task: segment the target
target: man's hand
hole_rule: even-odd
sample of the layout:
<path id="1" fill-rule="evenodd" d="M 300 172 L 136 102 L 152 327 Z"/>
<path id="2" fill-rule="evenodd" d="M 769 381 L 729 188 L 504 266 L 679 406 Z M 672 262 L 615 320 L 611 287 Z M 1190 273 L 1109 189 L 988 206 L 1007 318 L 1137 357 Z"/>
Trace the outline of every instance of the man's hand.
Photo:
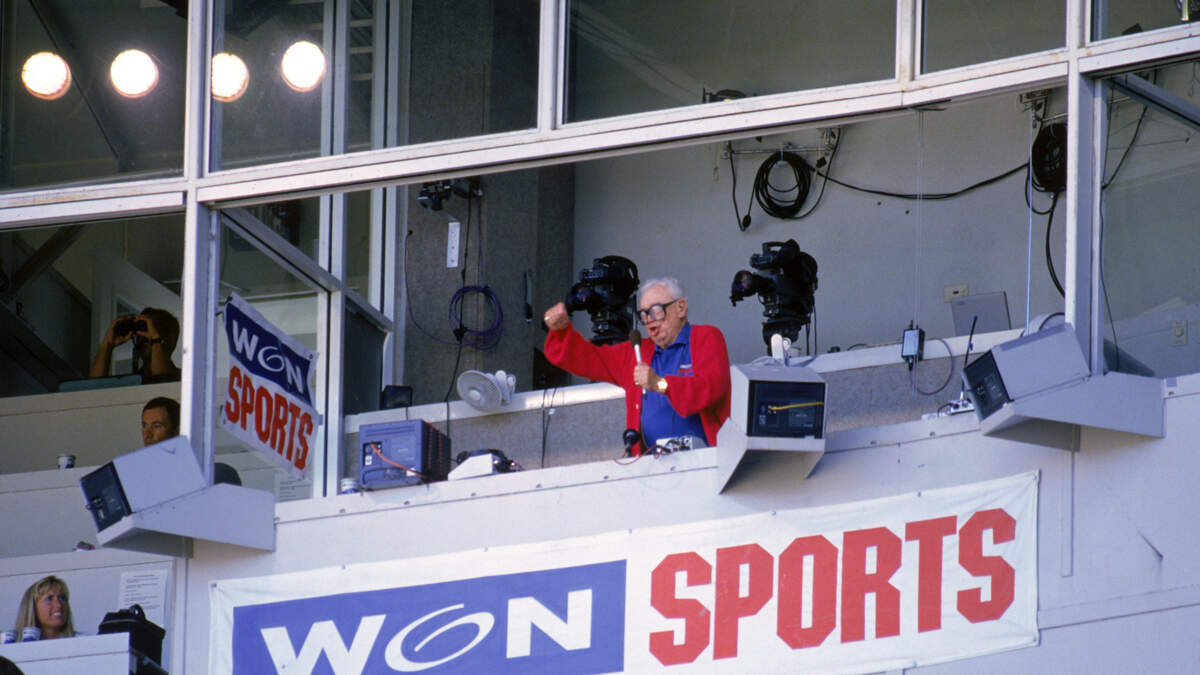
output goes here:
<path id="1" fill-rule="evenodd" d="M 660 378 L 650 365 L 643 363 L 639 363 L 634 366 L 633 377 L 635 384 L 644 389 L 650 391 L 657 391 L 657 383 Z"/>
<path id="2" fill-rule="evenodd" d="M 122 315 L 115 318 L 108 328 L 101 344 L 101 348 L 105 348 L 110 351 L 114 348 L 132 339 L 135 331 L 129 331 L 119 335 L 115 331 L 119 324 L 127 320 L 137 321 L 143 317 L 135 315 Z"/>
<path id="3" fill-rule="evenodd" d="M 548 329 L 554 331 L 563 330 L 570 326 L 570 320 L 564 302 L 559 302 L 547 310 L 544 315 L 544 322 Z"/>
<path id="4" fill-rule="evenodd" d="M 146 323 L 146 329 L 138 332 L 139 335 L 149 341 L 159 339 L 161 335 L 155 321 L 151 316 L 145 315 L 139 315 L 135 318 Z"/>

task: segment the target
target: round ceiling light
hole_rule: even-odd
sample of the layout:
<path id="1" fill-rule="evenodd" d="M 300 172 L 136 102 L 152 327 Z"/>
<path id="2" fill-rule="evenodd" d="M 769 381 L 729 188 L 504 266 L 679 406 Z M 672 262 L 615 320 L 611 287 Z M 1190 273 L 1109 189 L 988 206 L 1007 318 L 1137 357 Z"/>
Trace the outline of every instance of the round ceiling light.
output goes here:
<path id="1" fill-rule="evenodd" d="M 38 52 L 29 57 L 22 68 L 21 78 L 26 88 L 33 96 L 46 100 L 55 100 L 64 95 L 70 87 L 71 79 L 70 69 L 63 58 L 50 52 Z"/>
<path id="2" fill-rule="evenodd" d="M 248 86 L 249 74 L 247 67 L 242 59 L 233 54 L 222 52 L 213 56 L 212 63 L 212 95 L 214 99 L 223 102 L 232 102 L 240 98 L 245 92 Z"/>
<path id="3" fill-rule="evenodd" d="M 113 60 L 110 70 L 110 75 L 114 88 L 122 95 L 129 98 L 138 98 L 147 94 L 156 86 L 158 79 L 158 69 L 151 57 L 144 52 L 136 49 L 131 49 L 122 52 Z"/>
<path id="4" fill-rule="evenodd" d="M 288 86 L 297 91 L 304 92 L 311 91 L 319 85 L 325 72 L 325 57 L 320 47 L 311 42 L 300 40 L 287 49 L 283 56 L 281 65 L 283 77 Z"/>

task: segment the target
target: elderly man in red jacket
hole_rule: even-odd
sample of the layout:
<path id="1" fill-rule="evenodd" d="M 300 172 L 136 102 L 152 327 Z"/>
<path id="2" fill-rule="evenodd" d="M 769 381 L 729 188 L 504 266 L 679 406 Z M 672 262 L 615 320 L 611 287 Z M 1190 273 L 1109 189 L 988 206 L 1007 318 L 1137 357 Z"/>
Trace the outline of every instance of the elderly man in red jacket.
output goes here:
<path id="1" fill-rule="evenodd" d="M 550 330 L 543 349 L 549 361 L 579 376 L 615 384 L 626 390 L 626 426 L 640 431 L 642 439 L 652 444 L 661 439 L 694 436 L 714 445 L 718 429 L 729 416 L 730 366 L 725 340 L 719 329 L 706 325 L 693 325 L 688 322 L 688 302 L 681 284 L 674 278 L 664 277 L 644 282 L 638 292 L 639 319 L 646 327 L 649 337 L 641 340 L 639 361 L 630 342 L 599 346 L 589 343 L 573 328 L 564 304 L 559 303 L 548 309 L 543 319 Z M 634 454 L 645 452 L 645 445 L 634 447 Z"/>

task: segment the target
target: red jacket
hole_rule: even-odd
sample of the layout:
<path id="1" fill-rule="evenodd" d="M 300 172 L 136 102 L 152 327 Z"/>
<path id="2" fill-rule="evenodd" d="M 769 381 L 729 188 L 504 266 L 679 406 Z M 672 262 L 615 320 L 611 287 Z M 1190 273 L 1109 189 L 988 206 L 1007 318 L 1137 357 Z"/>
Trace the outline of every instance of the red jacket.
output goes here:
<path id="1" fill-rule="evenodd" d="M 667 398 L 677 414 L 684 417 L 699 413 L 708 443 L 715 446 L 717 432 L 729 415 L 730 367 L 725 340 L 718 328 L 706 325 L 692 325 L 690 336 L 692 376 L 667 375 Z M 641 430 L 641 412 L 642 390 L 632 381 L 635 358 L 632 345 L 627 341 L 610 345 L 596 346 L 584 338 L 570 325 L 567 329 L 548 332 L 544 346 L 545 355 L 550 362 L 581 377 L 616 384 L 626 391 L 626 427 Z M 647 337 L 642 339 L 640 349 L 644 362 L 649 363 L 655 347 L 654 342 Z M 639 443 L 634 454 L 641 454 L 643 446 Z"/>

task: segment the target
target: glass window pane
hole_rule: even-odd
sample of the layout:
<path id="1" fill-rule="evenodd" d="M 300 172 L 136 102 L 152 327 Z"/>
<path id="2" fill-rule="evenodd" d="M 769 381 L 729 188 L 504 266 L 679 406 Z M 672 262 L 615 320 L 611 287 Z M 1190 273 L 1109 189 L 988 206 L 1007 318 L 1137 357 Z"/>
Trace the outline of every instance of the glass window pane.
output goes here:
<path id="1" fill-rule="evenodd" d="M 536 125 L 539 3 L 535 0 L 498 0 L 485 6 L 475 3 L 420 0 L 402 4 L 412 13 L 399 23 L 411 22 L 411 40 L 388 32 L 387 12 L 378 12 L 379 2 L 332 0 L 322 3 L 232 3 L 216 17 L 213 53 L 236 55 L 249 75 L 242 91 L 236 78 L 223 94 L 214 88 L 212 170 L 332 154 L 343 144 L 346 152 L 530 128 Z M 344 101 L 334 81 L 344 73 Z M 297 74 L 291 77 L 284 61 L 297 63 Z M 346 7 L 348 20 L 339 21 L 341 7 Z"/>
<path id="2" fill-rule="evenodd" d="M 333 66 L 328 33 L 326 3 L 255 3 L 233 2 L 214 17 L 214 55 L 227 54 L 239 59 L 244 68 L 231 60 L 214 60 L 212 168 L 217 169 L 322 155 L 322 126 L 323 121 L 322 99 L 330 90 L 329 74 Z"/>
<path id="3" fill-rule="evenodd" d="M 313 260 L 318 260 L 320 233 L 321 204 L 319 197 L 313 197 L 245 207 L 245 213 L 266 227 Z"/>
<path id="4" fill-rule="evenodd" d="M 165 438 L 159 435 L 143 436 L 140 420 L 145 403 L 162 396 L 178 402 L 181 356 L 178 345 L 183 319 L 181 308 L 184 217 L 174 214 L 0 232 L 0 397 L 36 395 L 36 402 L 7 400 L 4 404 L 0 473 L 53 469 L 57 453 L 75 454 L 77 467 L 99 466 L 121 454 Z M 170 432 L 166 426 L 154 434 Z"/>
<path id="5" fill-rule="evenodd" d="M 1200 230 L 1195 225 L 1195 215 L 1200 209 L 1200 195 L 1194 187 L 1200 178 L 1200 148 L 1190 142 L 1200 130 L 1175 117 L 1109 90 L 1109 114 L 1102 203 L 1103 251 L 1103 308 L 1105 319 L 1104 341 L 1108 369 L 1164 377 L 1197 372 L 1200 366 L 1200 269 L 1195 263 L 1200 254 Z M 1198 62 L 1189 62 L 1151 71 L 1140 71 L 1153 85 L 1173 94 L 1195 109 L 1200 100 L 1196 85 Z"/>
<path id="6" fill-rule="evenodd" d="M 183 235 L 183 217 L 176 214 L 4 232 L 0 234 L 0 325 L 0 396 L 7 396 L 178 381 Z"/>
<path id="7" fill-rule="evenodd" d="M 893 78 L 894 70 L 896 3 L 882 0 L 856 0 L 852 2 L 826 2 L 814 0 L 754 0 L 739 3 L 643 2 L 632 0 L 579 0 L 571 2 L 568 30 L 567 120 L 576 121 L 690 105 L 737 95 L 753 96 Z"/>
<path id="8" fill-rule="evenodd" d="M 372 230 L 380 225 L 372 219 L 372 201 L 382 197 L 382 190 L 354 192 L 346 196 L 345 238 L 345 267 L 346 285 L 377 308 L 381 306 L 380 300 L 381 288 L 372 285 L 372 277 L 378 279 L 380 270 L 375 270 L 372 276 L 372 261 L 374 257 L 372 247 Z M 377 242 L 381 239 L 376 237 L 373 241 Z"/>
<path id="9" fill-rule="evenodd" d="M 1195 0 L 1163 0 L 1156 2 L 1147 2 L 1143 0 L 1107 0 L 1093 3 L 1093 39 L 1099 40 L 1177 25 L 1188 22 L 1200 20 L 1200 3 Z"/>
<path id="10" fill-rule="evenodd" d="M 1010 0 L 1006 2 L 981 2 L 973 0 L 925 0 L 922 72 L 930 72 L 1064 47 L 1065 33 L 1065 2 L 1038 0 Z"/>
<path id="11" fill-rule="evenodd" d="M 319 352 L 322 338 L 318 324 L 320 294 L 231 229 L 222 228 L 220 285 L 223 297 L 235 292 L 278 329 L 313 351 Z M 311 497 L 311 470 L 307 471 L 303 480 L 295 481 L 268 459 L 250 451 L 230 434 L 222 430 L 218 424 L 214 440 L 216 461 L 227 463 L 239 472 L 244 485 L 274 492 L 279 500 Z M 218 331 L 216 371 L 218 375 L 216 406 L 222 406 L 229 387 L 230 353 L 222 326 Z M 316 395 L 314 403 L 318 413 L 323 415 L 323 398 Z M 319 449 L 311 446 L 309 467 L 313 456 Z M 322 432 L 318 426 L 314 437 L 319 439 Z M 311 385 L 315 386 L 315 373 Z"/>
<path id="12" fill-rule="evenodd" d="M 382 349 L 386 334 L 359 313 L 350 308 L 345 313 L 345 336 L 343 358 L 344 375 L 343 380 L 343 413 L 347 415 L 379 409 L 382 368 Z"/>
<path id="13" fill-rule="evenodd" d="M 41 0 L 37 3 L 5 1 L 0 26 L 0 53 L 4 54 L 0 100 L 0 190 L 116 178 L 140 178 L 181 173 L 187 31 L 186 19 L 165 3 L 134 0 Z M 123 53 L 137 49 L 140 56 Z"/>
<path id="14" fill-rule="evenodd" d="M 412 0 L 412 45 L 401 45 L 403 58 L 409 61 L 408 108 L 400 113 L 406 116 L 408 137 L 399 139 L 399 144 L 412 144 L 532 128 L 536 126 L 539 25 L 539 0 L 496 0 L 490 3 L 436 0 Z"/>

